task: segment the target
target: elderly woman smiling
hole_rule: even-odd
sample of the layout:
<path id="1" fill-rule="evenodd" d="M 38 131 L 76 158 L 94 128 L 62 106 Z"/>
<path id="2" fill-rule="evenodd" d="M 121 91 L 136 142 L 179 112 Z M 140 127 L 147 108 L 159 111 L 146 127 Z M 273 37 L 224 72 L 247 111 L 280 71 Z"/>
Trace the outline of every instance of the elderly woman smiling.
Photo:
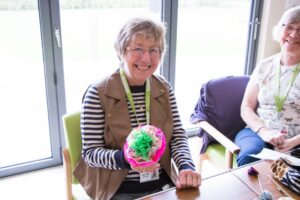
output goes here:
<path id="1" fill-rule="evenodd" d="M 300 5 L 286 11 L 281 18 L 273 30 L 273 37 L 275 41 L 279 42 L 281 50 L 280 53 L 274 55 L 264 60 L 258 64 L 253 73 L 246 89 L 241 107 L 241 116 L 248 126 L 237 134 L 234 142 L 242 149 L 238 155 L 237 160 L 239 166 L 255 161 L 256 160 L 247 154 L 257 154 L 265 147 L 272 148 L 281 152 L 286 152 L 294 148 L 299 147 L 300 143 L 300 75 L 299 77 L 300 66 Z"/>
<path id="2" fill-rule="evenodd" d="M 182 127 L 176 104 L 174 93 L 169 83 L 162 77 L 154 74 L 157 68 L 162 61 L 166 47 L 165 42 L 165 28 L 163 23 L 152 19 L 138 18 L 133 18 L 122 27 L 116 39 L 115 46 L 120 62 L 120 66 L 118 70 L 101 81 L 90 86 L 84 96 L 81 116 L 82 146 L 82 157 L 75 168 L 74 173 L 90 197 L 94 199 L 134 199 L 175 186 L 179 189 L 191 187 L 198 188 L 201 183 L 201 175 L 195 171 L 195 167 L 192 160 L 185 131 Z M 146 125 L 152 125 L 162 130 L 165 136 L 166 148 L 158 163 L 148 166 L 142 170 L 135 166 L 129 164 L 124 155 L 124 144 L 132 129 Z M 179 170 L 179 174 L 176 173 L 175 167 Z"/>

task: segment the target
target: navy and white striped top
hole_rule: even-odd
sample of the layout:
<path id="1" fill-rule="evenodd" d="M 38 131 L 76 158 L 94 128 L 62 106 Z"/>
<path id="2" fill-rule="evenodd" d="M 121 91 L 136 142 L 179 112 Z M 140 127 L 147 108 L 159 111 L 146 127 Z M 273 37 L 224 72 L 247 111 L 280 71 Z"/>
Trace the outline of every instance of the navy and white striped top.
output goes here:
<path id="1" fill-rule="evenodd" d="M 100 102 L 99 101 L 99 95 L 95 86 L 90 86 L 87 91 L 84 97 L 81 118 L 81 123 L 82 141 L 83 145 L 82 150 L 82 156 L 87 164 L 93 167 L 100 167 L 113 170 L 120 170 L 126 168 L 131 169 L 130 168 L 123 155 L 123 150 L 106 149 L 105 147 L 104 134 L 105 114 Z M 174 125 L 174 130 L 171 143 L 171 154 L 179 170 L 186 169 L 196 170 L 192 160 L 188 144 L 188 137 L 182 126 L 177 107 L 174 92 L 169 84 L 170 97 L 170 101 Z M 127 101 L 132 128 L 138 127 L 137 118 L 141 125 L 146 125 L 145 100 L 145 86 L 133 86 L 135 87 L 130 87 L 136 109 L 136 117 L 133 111 L 128 100 Z M 124 181 L 139 181 L 139 173 L 133 170 L 129 170 L 129 172 Z M 162 173 L 162 169 L 160 169 L 160 174 Z"/>

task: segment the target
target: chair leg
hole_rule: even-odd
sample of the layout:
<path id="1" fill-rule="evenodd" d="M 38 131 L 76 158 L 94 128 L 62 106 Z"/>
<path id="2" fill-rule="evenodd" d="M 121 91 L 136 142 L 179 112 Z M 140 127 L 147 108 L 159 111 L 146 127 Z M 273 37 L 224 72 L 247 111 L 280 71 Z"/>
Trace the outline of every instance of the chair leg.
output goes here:
<path id="1" fill-rule="evenodd" d="M 72 176 L 71 163 L 69 151 L 67 148 L 63 148 L 62 152 L 63 154 L 63 162 L 66 178 L 65 176 L 66 182 L 66 190 L 67 200 L 71 200 L 73 199 L 72 190 Z"/>
<path id="2" fill-rule="evenodd" d="M 189 140 L 188 140 L 191 152 L 192 158 L 194 162 L 196 167 L 196 171 L 200 173 L 202 168 L 202 157 L 200 153 L 199 153 L 203 144 L 202 139 L 197 136 L 192 136 L 194 137 L 189 138 Z"/>
<path id="3" fill-rule="evenodd" d="M 225 163 L 226 161 L 225 165 L 227 166 L 224 166 L 228 169 L 232 169 L 233 167 L 233 155 L 230 151 L 226 150 L 225 155 Z"/>
<path id="4" fill-rule="evenodd" d="M 201 173 L 203 168 L 203 162 L 204 160 L 208 160 L 208 158 L 206 154 L 200 154 L 199 158 L 200 156 L 199 161 L 199 168 L 198 172 Z"/>

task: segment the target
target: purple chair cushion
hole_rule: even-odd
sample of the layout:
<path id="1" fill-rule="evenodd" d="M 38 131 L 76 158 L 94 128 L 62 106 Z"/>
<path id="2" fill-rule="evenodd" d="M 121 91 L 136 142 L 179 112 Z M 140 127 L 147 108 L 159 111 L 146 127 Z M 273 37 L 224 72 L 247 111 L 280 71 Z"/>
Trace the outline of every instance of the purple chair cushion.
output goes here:
<path id="1" fill-rule="evenodd" d="M 228 76 L 220 78 L 211 80 L 206 83 L 202 85 L 200 92 L 200 96 L 196 105 L 193 112 L 190 117 L 190 122 L 195 123 L 201 121 L 206 121 L 208 122 L 231 140 L 233 141 L 236 134 L 240 130 L 246 126 L 240 115 L 240 107 L 243 97 L 246 86 L 249 80 L 249 76 Z M 200 128 L 198 131 L 198 136 L 203 138 L 203 145 L 201 149 L 201 153 L 205 152 L 209 144 L 217 141 Z"/>

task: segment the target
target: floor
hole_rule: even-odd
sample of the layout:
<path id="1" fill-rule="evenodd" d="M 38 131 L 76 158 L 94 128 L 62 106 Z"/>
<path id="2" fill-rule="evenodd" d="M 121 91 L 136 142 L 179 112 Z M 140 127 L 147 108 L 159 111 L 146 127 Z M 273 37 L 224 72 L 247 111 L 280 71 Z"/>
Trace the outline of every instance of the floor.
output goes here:
<path id="1" fill-rule="evenodd" d="M 53 167 L 17 175 L 3 178 L 0 179 L 0 199 L 3 200 L 62 200 L 66 199 L 65 196 L 65 183 L 63 170 L 63 166 L 57 166 Z"/>
<path id="2" fill-rule="evenodd" d="M 0 180 L 0 200 L 18 200 L 22 199 L 27 200 L 61 200 L 66 199 L 65 188 L 65 182 L 63 168 L 62 166 L 50 167 L 52 168 L 43 169 L 18 175 L 2 178 Z M 199 161 L 200 141 L 198 137 L 191 137 L 189 140 L 190 147 L 192 151 L 192 156 L 196 166 L 198 166 Z M 208 163 L 203 163 L 202 176 L 204 178 L 212 175 L 218 173 L 216 169 Z M 196 169 L 199 170 L 199 167 Z"/>

